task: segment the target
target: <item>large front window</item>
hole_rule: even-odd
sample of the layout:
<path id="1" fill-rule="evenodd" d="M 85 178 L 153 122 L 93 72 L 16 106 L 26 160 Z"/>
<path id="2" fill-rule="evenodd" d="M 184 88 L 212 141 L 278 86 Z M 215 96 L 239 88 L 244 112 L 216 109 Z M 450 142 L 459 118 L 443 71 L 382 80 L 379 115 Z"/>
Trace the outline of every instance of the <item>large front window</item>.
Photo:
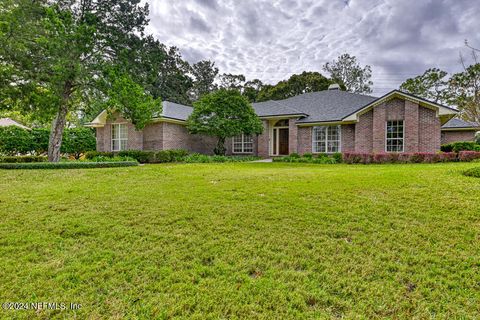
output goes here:
<path id="1" fill-rule="evenodd" d="M 404 152 L 404 124 L 403 120 L 397 120 L 395 121 L 387 121 L 386 128 L 386 152 Z"/>
<path id="2" fill-rule="evenodd" d="M 127 131 L 127 125 L 125 124 L 112 124 L 112 151 L 119 151 L 126 150 L 127 148 L 127 142 L 128 138 Z"/>
<path id="3" fill-rule="evenodd" d="M 339 125 L 335 126 L 321 126 L 313 127 L 312 138 L 312 151 L 315 153 L 333 153 L 341 151 L 341 129 Z"/>
<path id="4" fill-rule="evenodd" d="M 251 135 L 247 135 L 241 134 L 243 135 L 235 136 L 233 139 L 233 153 L 252 153 L 253 151 L 253 138 Z"/>

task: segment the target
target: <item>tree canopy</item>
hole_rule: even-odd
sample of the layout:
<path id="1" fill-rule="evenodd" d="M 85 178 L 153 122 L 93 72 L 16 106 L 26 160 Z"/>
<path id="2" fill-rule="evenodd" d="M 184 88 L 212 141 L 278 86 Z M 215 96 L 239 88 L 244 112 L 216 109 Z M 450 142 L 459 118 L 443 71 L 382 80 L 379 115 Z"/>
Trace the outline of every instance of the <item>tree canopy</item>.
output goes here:
<path id="1" fill-rule="evenodd" d="M 334 83 L 318 72 L 306 72 L 306 71 L 300 74 L 294 74 L 287 80 L 281 81 L 275 85 L 264 85 L 258 93 L 256 101 L 279 100 L 284 99 L 305 93 L 319 91 L 328 89 L 329 85 Z"/>
<path id="2" fill-rule="evenodd" d="M 246 98 L 237 90 L 227 89 L 220 89 L 218 91 L 205 95 L 193 104 L 193 111 L 187 121 L 189 132 L 193 134 L 203 134 L 215 137 L 218 139 L 217 145 L 214 151 L 217 154 L 225 155 L 225 139 L 242 134 L 252 135 L 262 133 L 263 129 L 262 123 L 256 114 L 253 108 Z"/>
<path id="3" fill-rule="evenodd" d="M 480 123 L 480 64 L 478 58 L 476 49 L 472 49 L 472 64 L 468 65 L 462 60 L 463 71 L 450 75 L 446 72 L 438 69 L 428 69 L 422 75 L 406 80 L 399 89 L 416 95 L 436 102 L 455 106 L 459 108 L 461 117 L 466 120 Z"/>
<path id="4" fill-rule="evenodd" d="M 115 99 L 118 108 L 126 99 L 118 99 L 118 95 L 125 95 L 127 90 L 133 92 L 135 96 L 151 94 L 143 90 L 139 91 L 148 80 L 147 74 L 137 73 L 135 77 L 126 75 L 129 71 L 133 70 L 131 60 L 126 64 L 126 57 L 143 46 L 138 45 L 148 20 L 148 5 L 140 5 L 140 0 L 104 0 L 100 1 L 62 0 L 56 2 L 19 0 L 7 3 L 6 9 L 1 11 L 2 27 L 0 37 L 3 43 L 0 52 L 2 71 L 8 79 L 1 88 L 0 101 L 2 108 L 18 107 L 48 119 L 53 119 L 51 129 L 48 153 L 49 161 L 58 161 L 67 117 L 69 113 L 76 112 L 83 106 L 88 106 L 92 98 L 103 100 Z M 128 110 L 126 117 L 139 127 L 143 126 L 150 113 L 161 106 L 160 102 L 152 98 L 136 99 L 141 104 L 131 103 L 121 105 L 123 111 Z M 113 83 L 110 75 L 112 67 L 122 72 L 121 80 Z M 140 86 L 133 85 L 136 80 Z"/>
<path id="5" fill-rule="evenodd" d="M 327 63 L 323 67 L 324 71 L 328 72 L 333 81 L 345 86 L 346 90 L 355 93 L 371 93 L 372 91 L 371 86 L 374 84 L 371 80 L 372 71 L 369 65 L 363 67 L 357 62 L 357 58 L 346 53 L 339 56 L 337 59 Z"/>

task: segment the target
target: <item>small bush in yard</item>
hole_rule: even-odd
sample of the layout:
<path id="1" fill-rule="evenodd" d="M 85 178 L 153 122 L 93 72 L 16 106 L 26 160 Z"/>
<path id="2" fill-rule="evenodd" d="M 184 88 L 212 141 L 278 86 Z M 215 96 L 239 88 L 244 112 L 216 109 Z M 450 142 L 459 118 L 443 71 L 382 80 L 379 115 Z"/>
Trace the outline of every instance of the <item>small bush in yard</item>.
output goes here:
<path id="1" fill-rule="evenodd" d="M 480 144 L 477 143 L 472 141 L 463 141 L 459 142 L 455 142 L 448 144 L 442 145 L 441 147 L 441 151 L 446 152 L 455 152 L 457 153 L 461 151 L 480 151 Z"/>
<path id="2" fill-rule="evenodd" d="M 46 162 L 47 158 L 43 156 L 3 156 L 5 157 L 0 157 L 0 163 L 23 163 L 42 162 Z"/>
<path id="3" fill-rule="evenodd" d="M 274 162 L 281 162 L 304 163 L 328 164 L 342 163 L 340 159 L 339 161 L 339 156 L 341 159 L 341 154 L 336 154 L 330 155 L 323 153 L 317 155 L 316 158 L 312 153 L 307 153 L 302 156 L 295 153 L 293 153 L 288 156 L 276 158 L 273 159 Z"/>
<path id="4" fill-rule="evenodd" d="M 467 176 L 473 177 L 480 178 L 480 167 L 476 167 L 476 168 L 469 169 L 463 172 L 464 175 Z"/>
<path id="5" fill-rule="evenodd" d="M 155 152 L 153 151 L 132 150 L 131 150 L 127 150 L 125 151 L 121 151 L 117 153 L 118 156 L 123 157 L 127 157 L 132 158 L 136 160 L 141 163 L 154 163 L 155 161 Z"/>
<path id="6" fill-rule="evenodd" d="M 478 159 L 480 159 L 480 152 L 474 151 L 460 151 L 458 154 L 458 160 L 464 162 L 469 162 Z"/>
<path id="7" fill-rule="evenodd" d="M 114 162 L 131 161 L 136 162 L 136 160 L 132 158 L 128 157 L 115 156 L 115 157 L 96 156 L 96 157 L 89 159 L 92 162 Z"/>

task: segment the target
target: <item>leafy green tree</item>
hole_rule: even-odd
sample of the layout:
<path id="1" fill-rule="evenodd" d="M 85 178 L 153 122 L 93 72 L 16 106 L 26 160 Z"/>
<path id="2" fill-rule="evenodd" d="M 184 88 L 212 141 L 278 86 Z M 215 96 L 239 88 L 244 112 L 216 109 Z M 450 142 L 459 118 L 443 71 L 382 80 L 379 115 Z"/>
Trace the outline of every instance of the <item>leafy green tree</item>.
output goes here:
<path id="1" fill-rule="evenodd" d="M 10 80 L 0 91 L 2 108 L 23 108 L 44 118 L 53 119 L 51 127 L 48 152 L 49 161 L 59 161 L 63 132 L 69 114 L 77 111 L 83 105 L 88 105 L 89 99 L 111 99 L 119 103 L 126 101 L 118 97 L 124 95 L 126 90 L 132 90 L 136 93 L 139 88 L 131 85 L 133 77 L 126 77 L 122 72 L 120 81 L 107 85 L 110 78 L 110 67 L 124 65 L 125 52 L 138 48 L 138 37 L 143 35 L 144 28 L 148 21 L 148 5 L 140 6 L 140 0 L 60 0 L 55 2 L 18 0 L 14 5 L 7 6 L 5 10 L 1 10 L 2 26 L 0 37 L 3 43 L 0 49 L 2 72 L 8 76 Z M 122 111 L 128 110 L 125 115 L 140 129 L 151 115 L 142 113 L 155 110 L 155 106 L 145 107 L 145 100 L 139 99 L 144 103 L 139 105 L 131 103 L 122 106 Z M 128 88 L 122 88 L 119 84 L 129 84 Z M 129 68 L 119 69 L 128 74 Z M 160 104 L 155 100 L 149 100 L 153 104 Z M 136 112 L 137 106 L 144 112 Z M 120 93 L 112 94 L 119 89 Z"/>
<path id="2" fill-rule="evenodd" d="M 215 63 L 208 60 L 204 60 L 196 63 L 192 65 L 191 70 L 194 78 L 192 87 L 190 91 L 190 96 L 193 102 L 197 100 L 204 95 L 214 91 L 217 89 L 217 85 L 215 84 L 215 80 L 218 74 L 218 68 L 215 67 Z"/>
<path id="3" fill-rule="evenodd" d="M 425 71 L 422 75 L 407 79 L 406 81 L 401 84 L 400 89 L 405 92 L 439 103 L 445 103 L 448 99 L 448 79 L 447 77 L 448 73 L 437 68 L 433 68 Z"/>
<path id="4" fill-rule="evenodd" d="M 246 81 L 245 76 L 240 74 L 239 75 L 231 74 L 227 74 L 225 73 L 219 76 L 220 84 L 220 88 L 227 89 L 234 89 L 240 91 L 242 90 L 244 82 Z"/>
<path id="5" fill-rule="evenodd" d="M 449 81 L 448 89 L 449 99 L 450 103 L 457 106 L 461 111 L 461 116 L 466 120 L 478 123 L 480 123 L 480 63 L 476 63 L 469 66 L 465 66 L 464 71 L 452 75 Z"/>
<path id="6" fill-rule="evenodd" d="M 257 102 L 258 96 L 260 92 L 264 87 L 264 85 L 261 80 L 257 79 L 253 79 L 255 80 L 245 82 L 242 93 L 250 102 Z"/>
<path id="7" fill-rule="evenodd" d="M 318 72 L 308 72 L 304 71 L 304 73 L 292 75 L 288 80 L 281 81 L 275 85 L 264 85 L 257 96 L 257 101 L 278 100 L 284 99 L 305 93 L 326 90 L 332 82 Z"/>
<path id="8" fill-rule="evenodd" d="M 347 91 L 355 93 L 371 93 L 372 91 L 371 87 L 374 83 L 370 80 L 372 72 L 371 67 L 367 64 L 364 68 L 357 62 L 357 58 L 346 53 L 339 56 L 337 59 L 327 63 L 323 66 L 323 70 L 329 73 L 330 77 L 333 81 L 345 86 Z"/>
<path id="9" fill-rule="evenodd" d="M 226 150 L 225 147 L 225 139 L 242 134 L 260 134 L 263 130 L 262 122 L 258 117 L 248 100 L 236 90 L 220 89 L 218 91 L 205 95 L 193 104 L 194 109 L 188 120 L 188 129 L 191 134 L 203 134 L 215 137 L 218 139 L 217 145 L 214 151 L 216 155 L 224 155 Z"/>

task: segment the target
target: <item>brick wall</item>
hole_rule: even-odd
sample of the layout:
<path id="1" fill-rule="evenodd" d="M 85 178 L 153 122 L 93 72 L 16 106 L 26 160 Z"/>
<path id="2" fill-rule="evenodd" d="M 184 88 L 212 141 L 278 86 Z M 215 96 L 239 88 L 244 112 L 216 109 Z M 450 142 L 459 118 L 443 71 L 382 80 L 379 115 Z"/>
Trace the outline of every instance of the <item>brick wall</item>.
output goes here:
<path id="1" fill-rule="evenodd" d="M 157 122 L 158 123 L 153 123 L 146 126 L 143 131 L 143 146 L 144 150 L 162 150 L 163 148 L 163 123 Z"/>
<path id="2" fill-rule="evenodd" d="M 381 104 L 375 107 L 370 111 L 360 116 L 359 121 L 355 126 L 355 152 L 368 152 L 381 153 L 385 152 L 386 134 L 386 122 L 390 120 L 403 120 L 405 133 L 404 136 L 404 152 L 437 152 L 440 148 L 440 120 L 436 115 L 436 111 L 420 106 L 413 102 L 396 98 Z"/>
<path id="3" fill-rule="evenodd" d="M 436 115 L 436 111 L 426 108 L 420 106 L 419 109 L 419 117 L 418 115 L 419 123 L 418 127 L 419 133 L 418 135 L 419 139 L 418 148 L 418 152 L 436 152 L 440 150 L 441 128 L 441 124 L 440 120 Z"/>
<path id="4" fill-rule="evenodd" d="M 354 152 L 355 150 L 355 127 L 354 123 L 349 125 L 342 125 L 341 128 L 341 151 L 344 152 Z"/>
<path id="5" fill-rule="evenodd" d="M 374 114 L 372 110 L 371 110 L 366 113 L 359 116 L 359 121 L 355 125 L 355 152 L 368 152 L 366 153 L 372 152 L 373 148 L 373 116 Z"/>
<path id="6" fill-rule="evenodd" d="M 269 132 L 270 126 L 268 121 L 266 120 L 262 120 L 263 124 L 263 129 L 264 127 L 262 134 L 259 135 L 257 141 L 257 152 L 258 156 L 266 158 L 269 157 L 269 140 L 270 142 Z"/>
<path id="7" fill-rule="evenodd" d="M 298 127 L 298 137 L 297 141 L 298 152 L 299 154 L 312 153 L 312 128 L 314 127 L 309 126 L 307 127 Z"/>
<path id="8" fill-rule="evenodd" d="M 189 134 L 187 128 L 180 124 L 176 124 L 164 122 L 163 125 L 163 150 L 176 149 L 184 149 L 193 152 L 201 153 L 206 154 L 212 154 L 217 142 L 215 138 L 202 135 L 197 135 Z"/>
<path id="9" fill-rule="evenodd" d="M 441 144 L 446 144 L 454 142 L 463 141 L 474 141 L 475 139 L 475 132 L 477 131 L 463 131 L 460 130 L 456 131 L 442 131 L 441 134 Z"/>

